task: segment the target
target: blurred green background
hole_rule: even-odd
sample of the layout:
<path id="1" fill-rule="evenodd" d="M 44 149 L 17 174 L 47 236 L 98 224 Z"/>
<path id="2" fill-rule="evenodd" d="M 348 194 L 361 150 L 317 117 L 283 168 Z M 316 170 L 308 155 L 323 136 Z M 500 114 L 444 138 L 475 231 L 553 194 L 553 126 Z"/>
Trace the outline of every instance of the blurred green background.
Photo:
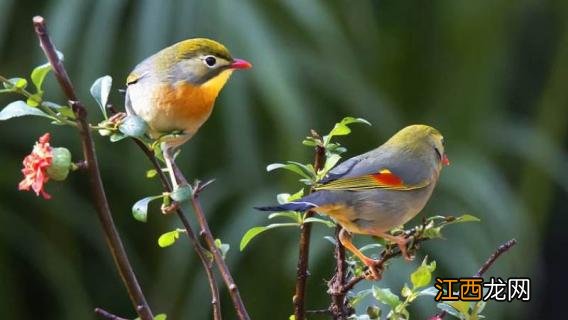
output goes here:
<path id="1" fill-rule="evenodd" d="M 445 233 L 447 241 L 429 241 L 413 263 L 395 260 L 379 285 L 398 291 L 425 253 L 438 262 L 437 276 L 465 277 L 473 274 L 497 245 L 515 236 L 520 242 L 487 275 L 532 278 L 531 303 L 489 303 L 485 311 L 489 319 L 543 319 L 563 315 L 563 256 L 568 240 L 564 234 L 568 215 L 565 204 L 568 188 L 568 2 L 561 0 L 478 1 L 456 0 L 412 1 L 250 1 L 0 0 L 0 74 L 10 77 L 27 75 L 33 66 L 45 62 L 30 24 L 33 15 L 44 14 L 56 45 L 65 55 L 65 64 L 83 100 L 92 108 L 91 121 L 98 122 L 101 116 L 87 90 L 96 78 L 109 73 L 115 80 L 115 90 L 122 85 L 129 71 L 143 58 L 176 41 L 197 36 L 211 37 L 225 43 L 235 56 L 252 61 L 254 69 L 235 74 L 219 98 L 211 119 L 184 149 L 178 161 L 189 177 L 218 179 L 203 195 L 203 203 L 215 235 L 232 246 L 227 259 L 253 319 L 286 319 L 290 315 L 297 249 L 297 230 L 280 229 L 258 236 L 243 253 L 237 251 L 240 238 L 249 227 L 267 223 L 265 215 L 254 212 L 250 207 L 274 202 L 275 193 L 296 191 L 300 187 L 294 177 L 284 173 L 266 174 L 265 165 L 282 160 L 312 161 L 312 151 L 299 143 L 312 127 L 322 133 L 347 114 L 368 119 L 373 127 L 360 126 L 340 141 L 349 148 L 348 157 L 374 148 L 404 125 L 420 122 L 434 125 L 445 135 L 452 166 L 446 169 L 424 215 L 472 213 L 482 219 L 481 223 L 450 226 Z M 134 315 L 102 239 L 83 174 L 73 174 L 66 183 L 50 183 L 46 188 L 54 197 L 50 202 L 17 190 L 22 160 L 38 137 L 47 130 L 53 133 L 53 145 L 69 147 L 80 158 L 78 136 L 71 128 L 49 126 L 45 120 L 26 118 L 0 123 L 0 319 L 94 319 L 92 308 L 99 306 L 125 316 Z M 210 319 L 209 294 L 201 267 L 186 240 L 164 250 L 155 245 L 159 235 L 180 225 L 174 216 L 162 216 L 155 204 L 146 225 L 133 220 L 129 208 L 139 198 L 160 193 L 160 182 L 143 177 L 150 165 L 131 143 L 114 143 L 98 136 L 96 142 L 109 199 L 129 254 L 155 312 L 167 312 L 170 319 Z M 333 231 L 319 225 L 314 228 L 308 299 L 308 308 L 323 309 L 329 304 L 324 279 L 329 279 L 333 270 L 331 245 L 322 238 Z M 436 313 L 431 298 L 421 298 L 412 309 L 415 320 Z M 51 75 L 47 88 L 48 99 L 64 101 Z M 224 287 L 222 303 L 227 319 L 235 318 Z M 122 96 L 114 90 L 111 101 L 121 107 Z M 17 97 L 2 95 L 0 101 L 2 107 Z M 360 244 L 372 241 L 365 237 L 357 237 Z"/>

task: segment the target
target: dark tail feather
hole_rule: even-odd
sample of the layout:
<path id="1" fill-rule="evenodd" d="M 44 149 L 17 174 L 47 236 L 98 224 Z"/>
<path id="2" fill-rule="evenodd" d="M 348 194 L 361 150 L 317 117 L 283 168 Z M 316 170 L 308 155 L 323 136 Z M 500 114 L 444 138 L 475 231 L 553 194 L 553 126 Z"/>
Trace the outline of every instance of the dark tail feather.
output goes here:
<path id="1" fill-rule="evenodd" d="M 255 209 L 262 211 L 280 212 L 283 211 L 296 211 L 301 212 L 306 211 L 312 208 L 316 207 L 316 205 L 312 203 L 306 202 L 291 202 L 285 204 L 274 206 L 255 207 Z"/>

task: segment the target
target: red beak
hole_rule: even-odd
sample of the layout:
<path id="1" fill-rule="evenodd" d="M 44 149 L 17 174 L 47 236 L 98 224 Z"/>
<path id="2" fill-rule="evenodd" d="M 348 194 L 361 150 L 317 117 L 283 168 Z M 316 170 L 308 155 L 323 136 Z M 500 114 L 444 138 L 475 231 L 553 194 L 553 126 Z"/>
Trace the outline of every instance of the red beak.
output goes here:
<path id="1" fill-rule="evenodd" d="M 252 67 L 252 64 L 249 62 L 245 60 L 241 59 L 234 59 L 231 65 L 229 66 L 233 69 L 248 69 Z"/>
<path id="2" fill-rule="evenodd" d="M 446 154 L 445 154 L 442 156 L 442 160 L 441 161 L 443 165 L 448 166 L 450 165 L 450 162 Z"/>

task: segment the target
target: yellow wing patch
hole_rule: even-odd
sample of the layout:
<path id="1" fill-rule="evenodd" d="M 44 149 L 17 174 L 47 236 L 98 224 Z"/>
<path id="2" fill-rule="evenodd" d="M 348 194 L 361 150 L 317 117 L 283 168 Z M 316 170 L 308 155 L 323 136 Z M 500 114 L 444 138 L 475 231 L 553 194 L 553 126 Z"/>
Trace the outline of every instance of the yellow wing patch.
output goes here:
<path id="1" fill-rule="evenodd" d="M 355 177 L 338 179 L 325 184 L 315 186 L 314 190 L 341 190 L 352 191 L 374 189 L 403 190 L 404 191 L 423 188 L 431 183 L 427 180 L 421 183 L 414 185 L 406 185 L 403 180 L 387 169 L 381 169 L 378 173 Z"/>

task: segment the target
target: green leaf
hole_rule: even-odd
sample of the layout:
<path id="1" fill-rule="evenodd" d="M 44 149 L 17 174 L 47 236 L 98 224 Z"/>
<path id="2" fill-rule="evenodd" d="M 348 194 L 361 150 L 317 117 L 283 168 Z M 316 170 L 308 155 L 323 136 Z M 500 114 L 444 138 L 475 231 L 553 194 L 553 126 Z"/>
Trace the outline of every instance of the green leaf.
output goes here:
<path id="1" fill-rule="evenodd" d="M 401 303 L 401 299 L 388 288 L 380 289 L 382 288 L 374 287 L 373 285 L 373 296 L 380 302 L 390 306 L 393 309 Z"/>
<path id="2" fill-rule="evenodd" d="M 293 172 L 307 179 L 312 179 L 316 176 L 312 169 L 308 166 L 297 162 L 289 161 L 288 160 L 287 164 L 275 163 L 268 165 L 266 169 L 269 172 L 278 169 L 285 169 Z"/>
<path id="3" fill-rule="evenodd" d="M 51 117 L 45 113 L 38 109 L 29 106 L 23 101 L 19 100 L 11 103 L 6 106 L 0 113 L 0 121 L 23 116 L 39 116 L 49 118 L 51 119 Z"/>
<path id="4" fill-rule="evenodd" d="M 117 142 L 122 140 L 128 137 L 124 134 L 120 132 L 116 132 L 118 133 L 113 133 L 110 137 L 110 141 L 113 142 Z"/>
<path id="5" fill-rule="evenodd" d="M 180 231 L 178 229 L 162 234 L 158 239 L 158 245 L 163 248 L 166 247 L 173 245 L 175 242 L 179 237 Z"/>
<path id="6" fill-rule="evenodd" d="M 146 171 L 146 178 L 151 179 L 157 176 L 158 173 L 156 169 L 150 169 Z"/>
<path id="7" fill-rule="evenodd" d="M 155 316 L 154 319 L 155 320 L 167 320 L 167 315 L 165 314 L 159 314 Z"/>
<path id="8" fill-rule="evenodd" d="M 358 249 L 362 252 L 366 252 L 365 251 L 373 249 L 377 249 L 377 251 L 383 247 L 384 246 L 378 243 L 372 243 L 370 244 L 365 245 L 362 247 Z"/>
<path id="9" fill-rule="evenodd" d="M 227 252 L 230 250 L 230 245 L 222 242 L 220 239 L 216 239 L 215 241 L 215 245 L 221 252 L 222 258 L 225 259 L 226 257 Z"/>
<path id="10" fill-rule="evenodd" d="M 163 194 L 158 196 L 152 196 L 146 197 L 136 202 L 132 207 L 132 213 L 135 219 L 142 222 L 146 222 L 147 220 L 147 216 L 148 206 L 150 202 L 156 199 L 164 198 Z"/>
<path id="11" fill-rule="evenodd" d="M 108 98 L 112 85 L 112 77 L 106 75 L 96 80 L 90 88 L 90 93 L 97 102 L 106 120 L 107 119 L 106 104 L 107 106 Z"/>
<path id="12" fill-rule="evenodd" d="M 469 318 L 469 309 L 471 302 L 467 301 L 451 301 L 453 302 L 448 302 L 448 305 L 455 309 L 462 315 L 467 319 Z"/>
<path id="13" fill-rule="evenodd" d="M 318 179 L 320 179 L 324 177 L 338 162 L 341 158 L 342 157 L 338 154 L 332 154 L 328 156 L 324 165 L 324 168 L 319 172 L 318 173 Z"/>
<path id="14" fill-rule="evenodd" d="M 324 146 L 326 146 L 330 143 L 332 138 L 335 136 L 347 135 L 352 131 L 349 127 L 350 124 L 359 123 L 371 125 L 366 119 L 350 117 L 346 117 L 339 122 L 335 124 L 334 128 L 330 131 L 328 135 L 324 136 Z"/>
<path id="15" fill-rule="evenodd" d="M 290 201 L 291 200 L 288 200 L 291 195 L 288 193 L 281 193 L 277 195 L 277 202 L 280 204 L 284 204 Z"/>
<path id="16" fill-rule="evenodd" d="M 464 214 L 464 215 L 457 217 L 454 222 L 458 223 L 465 222 L 477 222 L 481 221 L 480 219 L 472 215 L 468 214 Z"/>
<path id="17" fill-rule="evenodd" d="M 250 241 L 255 237 L 261 233 L 267 230 L 275 228 L 284 227 L 299 226 L 299 223 L 279 223 L 277 224 L 271 224 L 267 226 L 262 226 L 254 227 L 250 229 L 246 232 L 241 240 L 240 245 L 240 251 L 243 251 Z"/>
<path id="18" fill-rule="evenodd" d="M 146 132 L 148 128 L 147 123 L 141 118 L 135 115 L 129 115 L 123 119 L 122 123 L 119 125 L 118 129 L 127 136 L 134 137 L 139 137 L 143 136 Z"/>
<path id="19" fill-rule="evenodd" d="M 431 239 L 442 238 L 441 229 L 443 227 L 427 227 L 423 232 L 423 237 Z"/>
<path id="20" fill-rule="evenodd" d="M 306 219 L 305 218 L 304 223 L 320 223 L 325 225 L 330 228 L 335 228 L 336 224 L 334 222 L 327 220 L 319 218 L 314 217 L 310 217 Z"/>
<path id="21" fill-rule="evenodd" d="M 418 295 L 421 296 L 425 295 L 426 296 L 434 296 L 434 297 L 438 294 L 439 290 L 432 286 L 418 292 Z"/>
<path id="22" fill-rule="evenodd" d="M 355 307 L 356 306 L 365 298 L 371 294 L 372 294 L 373 291 L 370 289 L 363 289 L 365 290 L 361 290 L 351 297 L 349 299 L 349 303 L 351 307 Z"/>
<path id="23" fill-rule="evenodd" d="M 188 185 L 184 185 L 175 189 L 172 193 L 171 191 L 170 197 L 171 199 L 177 202 L 182 202 L 186 201 L 191 197 L 193 192 L 192 188 Z"/>
<path id="24" fill-rule="evenodd" d="M 421 265 L 411 274 L 410 278 L 413 285 L 413 289 L 415 290 L 419 288 L 423 287 L 429 284 L 431 280 L 432 273 L 436 267 L 436 262 L 432 261 L 429 265 L 427 262 L 427 256 L 423 261 Z"/>
<path id="25" fill-rule="evenodd" d="M 288 218 L 292 220 L 297 223 L 299 223 L 301 220 L 301 213 L 292 211 L 286 211 L 282 212 L 277 212 L 273 213 L 268 216 L 268 219 L 271 219 L 279 217 Z"/>
<path id="26" fill-rule="evenodd" d="M 27 86 L 27 80 L 23 78 L 10 78 L 12 79 L 8 79 L 8 82 L 10 83 L 2 83 L 4 84 L 4 88 L 8 89 L 11 91 L 15 91 L 18 89 L 25 89 Z"/>
<path id="27" fill-rule="evenodd" d="M 38 93 L 43 92 L 42 87 L 44 80 L 47 75 L 52 69 L 50 64 L 46 63 L 35 68 L 33 70 L 30 77 L 32 81 L 32 82 L 36 88 Z"/>

